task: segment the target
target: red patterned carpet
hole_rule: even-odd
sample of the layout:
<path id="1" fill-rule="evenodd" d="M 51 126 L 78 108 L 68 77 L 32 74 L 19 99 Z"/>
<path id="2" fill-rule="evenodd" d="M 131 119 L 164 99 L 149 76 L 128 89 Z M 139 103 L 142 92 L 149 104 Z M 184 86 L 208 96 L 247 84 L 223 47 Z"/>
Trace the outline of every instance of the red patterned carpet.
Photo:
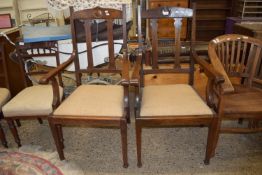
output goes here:
<path id="1" fill-rule="evenodd" d="M 0 147 L 0 175 L 65 175 L 78 174 L 82 174 L 82 171 L 77 168 L 78 167 L 71 166 L 68 162 L 62 161 L 59 160 L 56 153 L 46 152 L 40 151 L 37 149 L 28 147 L 24 148 L 22 146 L 22 149 L 17 150 L 1 149 Z M 25 153 L 23 149 L 27 150 Z M 28 150 L 30 150 L 30 153 L 28 153 Z"/>

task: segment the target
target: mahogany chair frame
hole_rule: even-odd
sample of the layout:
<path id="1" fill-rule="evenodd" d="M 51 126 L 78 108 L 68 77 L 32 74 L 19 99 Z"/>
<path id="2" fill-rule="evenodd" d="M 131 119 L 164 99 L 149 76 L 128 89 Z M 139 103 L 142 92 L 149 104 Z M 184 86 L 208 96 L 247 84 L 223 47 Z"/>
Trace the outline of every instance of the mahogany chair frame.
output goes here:
<path id="1" fill-rule="evenodd" d="M 9 89 L 9 81 L 7 73 L 7 65 L 5 59 L 4 45 L 1 42 L 0 44 L 0 64 L 2 64 L 3 72 L 0 72 L 0 78 L 3 79 L 4 79 L 3 84 L 1 83 L 3 87 Z M 7 148 L 8 147 L 4 131 L 2 128 L 1 123 L 0 124 L 0 139 L 2 143 L 3 146 Z M 0 112 L 0 123 L 2 118 L 3 119 L 2 109 Z"/>
<path id="2" fill-rule="evenodd" d="M 223 83 L 223 78 L 218 74 L 208 67 L 208 64 L 203 63 L 202 59 L 198 57 L 194 49 L 195 41 L 195 31 L 196 27 L 195 18 L 195 3 L 192 4 L 192 9 L 175 7 L 158 7 L 160 8 L 146 10 L 141 12 L 141 7 L 138 5 L 138 26 L 139 48 L 139 53 L 136 60 L 136 63 L 130 84 L 135 86 L 135 104 L 136 128 L 137 160 L 138 158 L 137 166 L 142 167 L 141 154 L 141 142 L 142 128 L 151 127 L 164 127 L 187 126 L 207 126 L 208 128 L 207 148 L 206 149 L 205 164 L 209 164 L 211 156 L 213 142 L 214 130 L 217 118 L 216 114 L 212 115 L 178 116 L 140 116 L 140 106 L 142 99 L 142 91 L 141 89 L 144 85 L 144 75 L 149 74 L 180 73 L 189 74 L 189 79 L 188 84 L 193 86 L 194 74 L 194 66 L 195 62 L 204 65 L 206 68 L 206 73 L 211 84 L 216 84 L 222 81 Z M 176 21 L 174 22 L 175 30 L 175 56 L 173 69 L 160 69 L 158 61 L 158 51 L 157 20 L 161 18 L 172 18 Z M 189 68 L 183 68 L 180 63 L 181 43 L 180 39 L 181 21 L 182 17 L 188 19 L 188 23 L 191 23 L 191 32 L 189 37 L 190 39 Z M 144 46 L 141 29 L 141 19 L 146 19 L 151 20 L 152 34 L 151 44 L 152 48 L 152 53 L 150 54 Z M 144 58 L 149 55 L 152 55 L 152 69 L 143 69 L 143 64 Z"/>
<path id="3" fill-rule="evenodd" d="M 49 73 L 49 71 L 42 70 L 26 71 L 25 68 L 26 61 L 33 58 L 34 57 L 45 57 L 49 56 L 51 57 L 55 57 L 57 66 L 61 65 L 60 64 L 59 53 L 57 41 L 50 41 L 46 42 L 30 43 L 25 43 L 21 46 L 18 41 L 16 44 L 16 49 L 17 57 L 19 62 L 20 68 L 22 71 L 24 79 L 23 79 L 25 88 L 33 85 L 29 78 L 29 76 L 33 76 L 37 75 L 42 76 Z M 9 116 L 4 118 L 7 122 L 11 131 L 12 134 L 19 148 L 21 145 L 21 141 L 19 137 L 17 129 L 14 123 L 14 121 L 16 121 L 19 127 L 20 125 L 21 127 L 20 120 L 32 120 L 37 119 L 41 125 L 43 121 L 43 119 L 47 119 L 48 115 L 44 115 L 42 116 Z M 52 105 L 53 111 L 60 103 L 60 101 L 59 86 L 63 87 L 62 77 L 62 73 L 60 72 L 57 76 L 58 78 L 57 78 L 53 77 L 50 81 L 53 87 L 53 100 Z"/>
<path id="4" fill-rule="evenodd" d="M 214 156 L 220 133 L 252 133 L 261 132 L 262 128 L 259 122 L 262 120 L 262 50 L 262 42 L 261 40 L 246 36 L 237 34 L 229 34 L 216 37 L 216 38 L 209 42 L 208 53 L 212 63 L 219 60 L 222 64 L 227 75 L 233 81 L 237 79 L 239 82 L 235 84 L 233 82 L 234 91 L 230 92 L 225 91 L 223 84 L 216 86 L 209 84 L 208 87 L 208 91 L 207 100 L 210 106 L 213 106 L 215 110 L 218 114 L 218 118 L 214 146 L 212 156 Z M 225 127 L 221 125 L 223 120 L 238 120 L 240 119 L 249 121 L 248 127 Z"/>
<path id="5" fill-rule="evenodd" d="M 127 122 L 130 122 L 129 113 L 129 65 L 127 56 L 127 40 L 126 19 L 126 15 L 125 10 L 122 11 L 113 9 L 103 8 L 97 7 L 93 9 L 88 9 L 74 12 L 73 8 L 70 6 L 70 14 L 71 12 L 70 20 L 72 33 L 73 49 L 74 51 L 70 59 L 52 72 L 43 78 L 42 78 L 41 82 L 44 84 L 48 82 L 51 78 L 64 69 L 74 61 L 75 67 L 75 71 L 77 86 L 79 86 L 82 84 L 81 77 L 84 72 L 89 74 L 94 73 L 100 74 L 101 73 L 116 73 L 122 75 L 121 85 L 124 87 L 124 113 L 122 117 L 98 116 L 57 116 L 51 115 L 49 118 L 49 122 L 60 159 L 63 160 L 65 159 L 63 150 L 64 148 L 62 129 L 62 127 L 67 126 L 81 126 L 113 128 L 119 128 L 121 133 L 122 150 L 123 158 L 123 167 L 128 167 L 127 148 Z M 108 68 L 104 68 L 94 67 L 93 62 L 92 48 L 91 31 L 90 27 L 91 25 L 91 21 L 95 19 L 103 19 L 107 21 L 108 39 L 108 49 L 109 57 Z M 114 19 L 118 19 L 123 20 L 123 45 L 122 49 L 123 53 L 123 65 L 122 69 L 117 68 L 115 64 L 114 52 L 113 37 L 113 27 L 112 29 Z M 79 60 L 77 50 L 77 40 L 76 34 L 75 21 L 82 19 L 85 23 L 86 39 L 87 53 L 87 57 L 88 67 L 85 69 L 80 69 Z M 123 5 L 122 9 L 125 9 L 125 5 Z"/>

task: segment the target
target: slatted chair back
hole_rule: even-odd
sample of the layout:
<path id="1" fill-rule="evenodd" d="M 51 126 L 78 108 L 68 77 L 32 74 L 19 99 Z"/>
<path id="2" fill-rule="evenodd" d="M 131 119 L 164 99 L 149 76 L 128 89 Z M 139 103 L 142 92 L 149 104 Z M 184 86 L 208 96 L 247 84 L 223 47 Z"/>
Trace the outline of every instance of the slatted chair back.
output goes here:
<path id="1" fill-rule="evenodd" d="M 140 22 L 144 19 L 148 20 L 149 25 L 151 33 L 151 38 L 149 39 L 151 44 L 152 50 L 152 69 L 146 70 L 142 70 L 142 74 L 146 74 L 169 73 L 189 73 L 189 84 L 193 84 L 194 64 L 192 57 L 190 56 L 189 62 L 189 66 L 185 68 L 181 66 L 181 56 L 186 54 L 180 49 L 184 48 L 182 44 L 181 35 L 181 31 L 183 23 L 182 22 L 183 19 L 187 20 L 188 24 L 191 23 L 191 31 L 188 37 L 190 45 L 188 53 L 187 51 L 188 56 L 194 50 L 195 40 L 195 3 L 193 3 L 192 8 L 170 7 L 161 7 L 153 9 L 142 10 L 142 9 L 139 5 L 138 10 L 138 29 L 139 45 L 140 51 L 143 50 L 142 22 Z M 159 47 L 158 26 L 158 19 L 173 19 L 174 23 L 175 36 L 174 41 L 175 39 L 174 52 L 174 65 L 172 69 L 159 69 Z"/>
<path id="2" fill-rule="evenodd" d="M 5 58 L 6 60 L 5 55 L 6 57 L 4 50 L 4 46 L 1 42 L 0 44 L 0 87 L 3 87 L 9 89 L 9 81 L 7 71 L 7 64 Z"/>
<path id="3" fill-rule="evenodd" d="M 76 29 L 76 21 L 79 20 L 84 23 L 86 41 L 87 55 L 87 60 L 88 66 L 84 69 L 80 69 L 80 62 L 78 58 L 75 61 L 76 77 L 77 85 L 81 85 L 81 77 L 82 73 L 119 73 L 120 75 L 121 71 L 120 68 L 117 67 L 115 63 L 114 45 L 113 28 L 114 20 L 121 20 L 122 22 L 123 38 L 123 42 L 122 49 L 125 59 L 127 55 L 127 35 L 126 20 L 126 16 L 125 5 L 122 6 L 122 11 L 113 9 L 103 8 L 97 7 L 93 9 L 88 9 L 74 12 L 73 7 L 70 7 L 70 20 L 72 32 L 73 49 L 77 52 L 78 50 L 78 45 Z M 108 52 L 109 58 L 108 62 L 108 66 L 100 68 L 94 65 L 96 57 L 95 59 L 93 55 L 91 25 L 94 20 L 105 20 L 107 24 L 107 30 L 108 50 L 103 50 L 103 52 Z"/>
<path id="4" fill-rule="evenodd" d="M 209 45 L 209 53 L 213 59 L 219 59 L 223 66 L 226 72 L 229 77 L 237 77 L 241 78 L 245 86 L 252 87 L 253 83 L 257 83 L 262 84 L 262 50 L 261 52 L 262 45 L 262 41 L 251 37 L 235 34 L 226 35 L 220 36 L 212 40 Z"/>
<path id="5" fill-rule="evenodd" d="M 45 59 L 50 59 L 48 60 L 53 61 L 55 58 L 55 62 L 57 66 L 57 68 L 60 64 L 58 45 L 56 41 L 47 41 L 49 42 L 29 43 L 20 44 L 17 42 L 16 46 L 16 50 L 20 65 L 22 71 L 24 75 L 24 81 L 25 87 L 31 86 L 33 84 L 32 83 L 28 77 L 37 76 L 37 75 L 42 76 L 48 72 L 48 71 L 45 70 L 40 68 L 39 69 L 35 69 L 29 70 L 31 69 L 26 70 L 28 65 L 26 64 L 30 64 L 29 61 L 36 57 L 45 57 Z M 57 77 L 58 78 L 58 82 L 61 87 L 63 87 L 62 74 L 62 72 L 60 72 Z M 42 65 L 40 62 L 38 66 Z"/>

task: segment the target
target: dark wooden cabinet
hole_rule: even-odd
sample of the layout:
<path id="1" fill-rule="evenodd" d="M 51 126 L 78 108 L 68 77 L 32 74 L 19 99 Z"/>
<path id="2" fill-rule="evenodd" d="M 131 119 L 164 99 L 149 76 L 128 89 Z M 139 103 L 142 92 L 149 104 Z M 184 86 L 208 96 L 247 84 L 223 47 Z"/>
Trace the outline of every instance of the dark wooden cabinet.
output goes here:
<path id="1" fill-rule="evenodd" d="M 23 75 L 21 70 L 19 64 L 9 58 L 9 54 L 13 51 L 14 51 L 15 47 L 8 42 L 4 37 L 0 37 L 0 42 L 3 43 L 4 47 L 5 54 L 5 58 L 4 58 L 6 62 L 8 79 L 9 79 L 9 88 L 13 97 L 15 95 L 19 92 L 25 87 L 24 84 L 24 80 L 22 75 Z M 19 31 L 18 31 L 8 34 L 8 37 L 13 41 L 15 41 L 19 36 Z M 0 67 L 2 67 L 3 62 L 0 62 L 1 66 Z M 4 79 L 0 80 L 3 81 L 3 80 Z"/>
<path id="2" fill-rule="evenodd" d="M 197 40 L 204 41 L 208 41 L 216 37 L 225 33 L 225 30 L 226 18 L 232 15 L 232 9 L 234 1 L 235 0 L 195 0 L 196 4 L 196 17 L 197 21 L 196 22 L 196 36 Z M 192 0 L 189 2 L 191 3 L 194 1 Z"/>

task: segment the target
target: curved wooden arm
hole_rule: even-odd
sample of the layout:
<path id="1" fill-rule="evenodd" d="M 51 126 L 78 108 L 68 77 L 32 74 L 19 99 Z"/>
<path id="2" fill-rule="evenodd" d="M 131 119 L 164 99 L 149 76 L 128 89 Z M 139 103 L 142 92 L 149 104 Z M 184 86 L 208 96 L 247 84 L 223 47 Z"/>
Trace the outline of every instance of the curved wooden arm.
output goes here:
<path id="1" fill-rule="evenodd" d="M 208 78 L 210 78 L 214 79 L 214 80 L 216 84 L 220 84 L 224 83 L 225 80 L 224 79 L 223 75 L 219 73 L 208 63 L 202 58 L 201 58 L 197 55 L 196 51 L 192 51 L 193 59 L 194 57 L 195 62 L 201 66 L 204 70 L 204 71 Z"/>
<path id="2" fill-rule="evenodd" d="M 191 54 L 193 55 L 193 58 L 197 64 L 198 63 L 204 70 L 204 72 L 208 78 L 208 80 L 206 90 L 206 100 L 208 105 L 216 110 L 219 105 L 221 100 L 224 93 L 223 86 L 222 86 L 225 80 L 224 79 L 223 75 L 219 73 L 215 70 L 211 64 L 207 63 L 204 59 L 199 57 L 195 51 L 194 50 Z M 216 104 L 215 99 L 216 96 L 218 100 Z"/>
<path id="3" fill-rule="evenodd" d="M 131 85 L 135 86 L 139 86 L 140 80 L 140 74 L 142 59 L 142 54 L 139 54 L 136 58 L 135 65 L 132 75 L 130 82 Z"/>
<path id="4" fill-rule="evenodd" d="M 71 64 L 74 60 L 76 55 L 76 51 L 73 51 L 73 52 L 68 60 L 62 64 L 57 67 L 58 68 L 53 69 L 50 71 L 44 76 L 40 79 L 39 83 L 42 84 L 48 84 L 48 83 L 51 79 L 51 78 L 55 76 L 60 72 L 62 71 Z"/>

